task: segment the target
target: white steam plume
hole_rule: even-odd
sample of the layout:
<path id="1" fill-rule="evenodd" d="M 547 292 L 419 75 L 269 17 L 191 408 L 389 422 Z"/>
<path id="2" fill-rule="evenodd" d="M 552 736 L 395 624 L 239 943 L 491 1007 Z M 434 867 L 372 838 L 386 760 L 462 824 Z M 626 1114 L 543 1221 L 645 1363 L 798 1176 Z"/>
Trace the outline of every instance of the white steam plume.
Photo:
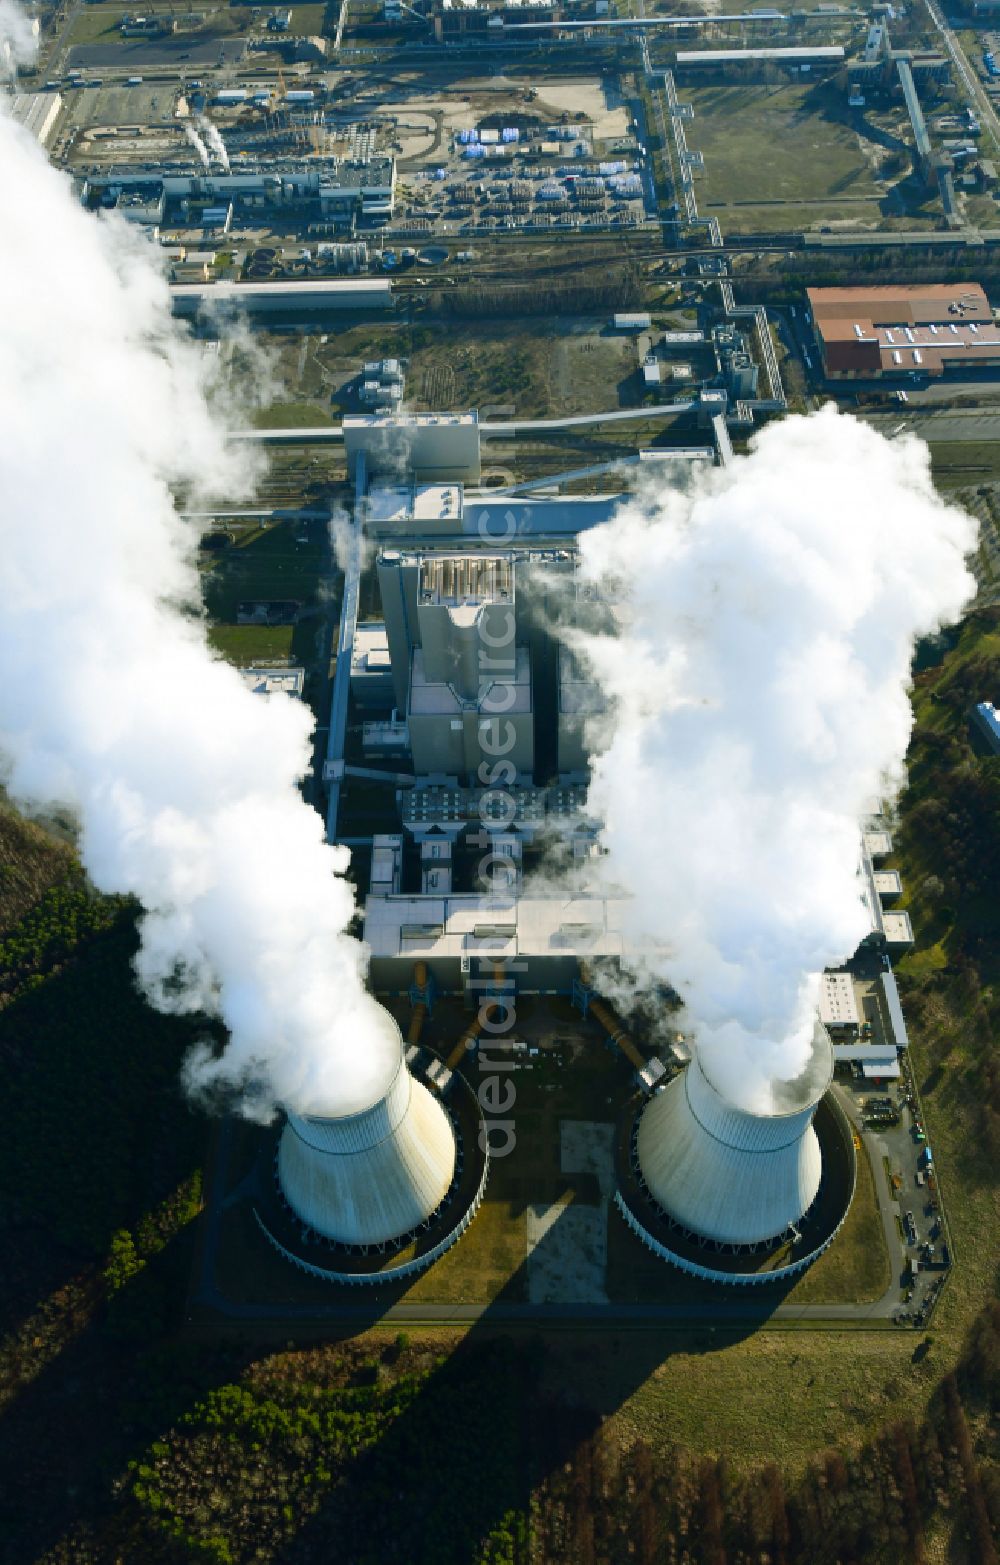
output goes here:
<path id="1" fill-rule="evenodd" d="M 858 893 L 859 821 L 899 785 L 912 722 L 908 691 L 914 639 L 958 617 L 975 587 L 963 561 L 976 542 L 973 520 L 935 496 L 926 446 L 912 438 L 890 442 L 831 406 L 815 416 L 789 418 L 760 434 L 751 456 L 713 473 L 689 493 L 668 493 L 646 509 L 636 502 L 580 539 L 583 577 L 610 589 L 623 603 L 625 623 L 620 637 L 572 636 L 616 706 L 616 724 L 594 764 L 589 803 L 604 826 L 607 875 L 627 891 L 626 923 L 640 974 L 667 979 L 680 994 L 712 1074 L 748 1107 L 769 1107 L 771 1081 L 793 1079 L 807 1060 L 821 969 L 852 954 L 868 927 Z"/>
<path id="2" fill-rule="evenodd" d="M 355 909 L 344 850 L 325 846 L 321 819 L 300 797 L 296 783 L 309 767 L 311 718 L 305 706 L 285 697 L 256 697 L 207 647 L 196 564 L 197 532 L 175 509 L 172 486 L 193 506 L 224 493 L 233 500 L 248 488 L 246 448 L 229 444 L 205 397 L 210 361 L 171 321 L 167 289 L 148 246 L 119 221 L 85 214 L 32 139 L 11 124 L 0 97 L 0 167 L 4 168 L 5 216 L 0 288 L 18 306 L 0 313 L 0 752 L 10 794 L 26 808 L 72 807 L 79 818 L 82 859 L 98 888 L 134 894 L 145 907 L 137 972 L 149 996 L 163 1009 L 217 1014 L 230 1032 L 222 1059 L 197 1058 L 188 1071 L 194 1085 L 245 1085 L 244 1112 L 264 1118 L 278 1100 L 304 1111 L 353 1106 L 377 1096 L 393 1063 L 380 1052 L 373 1002 L 365 993 L 363 948 L 343 933 Z"/>
<path id="3" fill-rule="evenodd" d="M 14 0 L 0 0 L 0 82 L 14 79 L 19 68 L 30 65 L 35 58 L 38 44 L 38 23 L 30 21 Z"/>
<path id="4" fill-rule="evenodd" d="M 193 125 L 187 123 L 184 128 L 186 137 L 197 153 L 205 170 L 210 168 L 211 159 L 207 146 Z"/>
<path id="5" fill-rule="evenodd" d="M 198 115 L 197 120 L 197 125 L 209 147 L 227 175 L 230 171 L 230 162 L 227 150 L 221 134 L 217 127 L 204 115 Z"/>

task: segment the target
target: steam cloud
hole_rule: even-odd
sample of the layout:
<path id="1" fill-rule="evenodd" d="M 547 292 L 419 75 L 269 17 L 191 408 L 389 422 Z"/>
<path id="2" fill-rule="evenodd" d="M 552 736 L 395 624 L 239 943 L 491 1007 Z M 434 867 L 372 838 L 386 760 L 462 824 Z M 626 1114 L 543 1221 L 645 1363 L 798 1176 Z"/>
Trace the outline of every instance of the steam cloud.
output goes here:
<path id="1" fill-rule="evenodd" d="M 217 127 L 204 115 L 198 115 L 197 120 L 197 125 L 211 151 L 215 156 L 226 173 L 230 173 L 230 162 L 227 149 L 221 134 Z"/>
<path id="2" fill-rule="evenodd" d="M 608 877 L 627 890 L 626 924 L 641 981 L 666 978 L 681 995 L 711 1076 L 748 1108 L 769 1108 L 772 1081 L 794 1079 L 807 1061 L 821 969 L 852 954 L 868 928 L 858 892 L 859 820 L 898 788 L 912 721 L 908 689 L 914 640 L 957 618 L 975 587 L 963 561 L 976 542 L 974 521 L 935 496 L 926 446 L 911 437 L 892 443 L 830 406 L 816 416 L 790 418 L 760 434 L 751 456 L 711 475 L 689 493 L 669 492 L 648 508 L 636 503 L 580 539 L 583 576 L 621 599 L 626 623 L 621 635 L 572 637 L 615 706 L 615 725 L 594 765 L 589 802 L 604 826 Z"/>
<path id="3" fill-rule="evenodd" d="M 29 65 L 33 61 L 37 48 L 37 23 L 32 24 L 14 0 L 0 0 L 0 82 L 14 79 L 20 67 Z"/>
<path id="4" fill-rule="evenodd" d="M 0 166 L 4 171 L 6 218 L 0 257 L 0 288 L 17 306 L 0 313 L 0 728 L 4 778 L 14 799 L 29 809 L 72 807 L 79 819 L 82 860 L 100 890 L 133 893 L 144 906 L 137 971 L 146 992 L 161 1009 L 219 1015 L 230 1033 L 221 1059 L 203 1051 L 187 1065 L 192 1086 L 244 1088 L 243 1112 L 264 1119 L 279 1100 L 303 1112 L 333 1112 L 374 1100 L 391 1068 L 364 984 L 363 949 L 344 933 L 355 909 L 345 850 L 325 845 L 320 817 L 303 803 L 295 785 L 309 767 L 311 716 L 300 702 L 255 696 L 207 647 L 196 564 L 197 532 L 175 509 L 172 488 L 190 505 L 222 493 L 232 500 L 248 489 L 246 450 L 229 445 L 208 400 L 207 360 L 170 320 L 167 289 L 148 248 L 116 218 L 98 220 L 84 212 L 31 138 L 10 122 L 0 93 Z"/>
<path id="5" fill-rule="evenodd" d="M 210 156 L 207 146 L 193 125 L 187 123 L 184 128 L 186 137 L 189 142 L 195 149 L 206 172 L 210 167 Z"/>

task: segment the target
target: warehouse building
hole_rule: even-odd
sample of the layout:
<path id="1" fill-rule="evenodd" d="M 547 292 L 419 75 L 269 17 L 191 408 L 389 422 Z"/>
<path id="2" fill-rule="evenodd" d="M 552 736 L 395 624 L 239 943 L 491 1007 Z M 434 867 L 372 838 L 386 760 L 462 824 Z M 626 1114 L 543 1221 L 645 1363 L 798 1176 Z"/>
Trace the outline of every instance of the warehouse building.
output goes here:
<path id="1" fill-rule="evenodd" d="M 9 105 L 9 112 L 12 119 L 31 133 L 44 149 L 49 144 L 63 104 L 63 97 L 57 92 L 21 94 L 15 93 Z"/>
<path id="2" fill-rule="evenodd" d="M 501 712 L 508 744 L 505 754 L 517 773 L 530 776 L 534 763 L 534 719 L 530 661 L 527 647 L 514 641 L 514 567 L 509 555 L 427 555 L 383 551 L 377 565 L 397 709 L 405 713 L 414 768 L 418 775 L 440 774 L 473 781 Z M 483 674 L 483 647 L 492 649 L 490 672 Z"/>
<path id="3" fill-rule="evenodd" d="M 171 287 L 170 294 L 173 313 L 179 316 L 194 316 L 206 309 L 229 311 L 254 315 L 270 313 L 283 314 L 338 310 L 368 311 L 390 309 L 392 305 L 391 285 L 387 280 L 373 278 L 294 281 L 287 283 L 234 283 L 222 282 L 176 285 Z"/>
<path id="4" fill-rule="evenodd" d="M 854 288 L 819 288 L 807 290 L 807 308 L 825 373 L 829 378 L 876 380 L 883 377 L 932 376 L 1000 366 L 1000 331 L 994 323 L 993 311 L 981 286 L 967 283 Z"/>

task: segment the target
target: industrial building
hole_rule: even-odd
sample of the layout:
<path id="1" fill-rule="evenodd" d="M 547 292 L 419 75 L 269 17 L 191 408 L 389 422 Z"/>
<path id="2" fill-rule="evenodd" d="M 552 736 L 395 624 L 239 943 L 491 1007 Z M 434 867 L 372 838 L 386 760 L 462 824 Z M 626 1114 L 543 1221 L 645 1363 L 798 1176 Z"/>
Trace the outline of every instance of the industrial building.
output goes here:
<path id="1" fill-rule="evenodd" d="M 363 452 L 368 475 L 411 476 L 419 484 L 422 477 L 438 479 L 449 478 L 468 483 L 478 483 L 480 476 L 480 437 L 477 413 L 443 414 L 444 413 L 347 415 L 342 422 L 349 474 L 356 477 L 359 455 Z"/>
<path id="2" fill-rule="evenodd" d="M 744 65 L 756 68 L 762 65 L 774 65 L 794 69 L 816 66 L 837 67 L 846 58 L 843 46 L 801 46 L 797 47 L 772 47 L 708 50 L 677 50 L 676 63 L 678 73 L 688 72 L 711 73 Z"/>
<path id="3" fill-rule="evenodd" d="M 871 933 L 864 943 L 892 956 L 902 956 L 914 945 L 914 936 L 909 914 L 891 906 L 901 894 L 902 884 L 897 872 L 876 869 L 876 863 L 892 853 L 892 836 L 880 823 L 862 832 L 859 865 L 859 884 L 861 898 L 870 919 Z"/>
<path id="4" fill-rule="evenodd" d="M 894 975 L 889 967 L 884 967 L 874 982 L 858 979 L 850 969 L 824 973 L 821 982 L 819 1017 L 831 1037 L 835 1065 L 849 1065 L 866 1081 L 896 1080 L 900 1075 L 899 1054 L 909 1048 L 909 1041 Z"/>
<path id="5" fill-rule="evenodd" d="M 505 906 L 497 896 L 456 891 L 449 895 L 388 895 L 368 898 L 365 910 L 365 939 L 371 950 L 371 979 L 374 987 L 397 992 L 402 971 L 409 973 L 415 960 L 425 961 L 439 991 L 466 995 L 477 1004 L 482 973 L 491 974 L 498 961 L 516 973 L 519 994 L 569 994 L 582 961 L 601 959 L 620 961 L 625 953 L 622 902 L 598 896 L 559 897 L 511 896 Z M 513 858 L 520 853 L 520 838 L 514 833 Z M 427 838 L 427 846 L 440 844 L 441 839 Z M 512 846 L 500 840 L 499 852 Z"/>
<path id="6" fill-rule="evenodd" d="M 383 278 L 297 281 L 293 283 L 235 283 L 225 282 L 182 284 L 172 286 L 169 292 L 174 315 L 195 316 L 207 309 L 229 311 L 253 315 L 273 313 L 292 314 L 331 310 L 378 311 L 392 309 L 392 285 Z"/>
<path id="7" fill-rule="evenodd" d="M 254 693 L 269 696 L 278 694 L 301 698 L 304 688 L 305 672 L 302 667 L 251 667 L 239 671 L 244 684 Z"/>
<path id="8" fill-rule="evenodd" d="M 829 378 L 874 380 L 904 376 L 934 377 L 1000 365 L 1000 331 L 995 324 L 992 308 L 981 286 L 966 282 L 855 288 L 817 288 L 807 290 L 807 313 L 814 331 L 824 371 Z"/>
<path id="9" fill-rule="evenodd" d="M 529 21 L 555 22 L 560 16 L 562 9 L 554 0 L 436 0 L 433 10 L 433 25 L 435 41 L 444 43 L 477 40 L 484 42 L 502 37 L 506 25 Z"/>
<path id="10" fill-rule="evenodd" d="M 397 166 L 393 157 L 380 155 L 362 159 L 324 158 L 312 166 L 298 164 L 241 167 L 238 172 L 167 173 L 160 175 L 147 171 L 111 172 L 81 180 L 80 199 L 89 209 L 116 210 L 129 220 L 145 225 L 160 224 L 167 220 L 183 226 L 196 226 L 205 208 L 233 207 L 231 221 L 237 227 L 260 227 L 262 217 L 270 210 L 290 213 L 305 223 L 318 223 L 350 233 L 360 228 L 377 228 L 394 215 Z M 141 189 L 144 199 L 140 205 L 130 198 Z"/>
<path id="11" fill-rule="evenodd" d="M 500 712 L 511 741 L 507 757 L 518 774 L 530 776 L 534 763 L 534 720 L 529 656 L 525 646 L 511 645 L 506 659 L 491 658 L 496 667 L 484 673 L 483 647 L 504 647 L 514 603 L 514 568 L 510 557 L 475 554 L 452 556 L 407 556 L 385 550 L 378 560 L 378 574 L 399 710 L 405 710 L 414 767 L 418 775 L 445 774 L 473 782 Z"/>
<path id="12" fill-rule="evenodd" d="M 480 473 L 482 428 L 472 415 L 350 416 L 343 425 L 348 466 L 355 480 L 357 541 L 348 573 L 324 777 L 329 787 L 328 834 L 370 852 L 362 922 L 372 988 L 394 1005 L 438 995 L 459 997 L 473 1019 L 448 1056 L 434 1062 L 424 1078 L 445 1093 L 464 1078 L 456 1069 L 479 1045 L 479 1016 L 506 994 L 561 995 L 601 1020 L 593 976 L 628 964 L 627 904 L 599 876 L 599 823 L 586 815 L 589 757 L 607 713 L 603 693 L 589 671 L 552 630 L 559 620 L 607 632 L 618 610 L 577 579 L 576 534 L 613 514 L 619 497 L 471 493 Z M 749 1285 L 795 1274 L 833 1241 L 853 1194 L 855 1167 L 850 1127 L 827 1093 L 835 1062 L 857 1063 L 873 1081 L 891 1075 L 908 1040 L 888 966 L 863 996 L 849 973 L 825 976 L 808 1065 L 795 1082 L 776 1084 L 769 1110 L 747 1111 L 712 1074 L 697 1047 L 664 1061 L 644 1058 L 612 1016 L 600 1025 L 632 1067 L 627 1166 L 617 1159 L 617 1209 L 642 1242 L 664 1258 L 702 1277 Z M 436 1162 L 392 1196 L 393 1215 L 376 1213 L 353 1227 L 337 1215 L 351 1198 L 335 1182 L 347 1168 L 342 1129 L 324 1119 L 284 1129 L 279 1174 L 287 1202 L 303 1221 L 336 1243 L 389 1243 L 446 1184 L 445 1136 L 439 1119 L 424 1125 L 424 1099 L 420 1099 L 402 1134 L 427 1134 Z M 912 935 L 905 913 L 890 909 L 902 890 L 897 873 L 883 866 L 893 844 L 882 820 L 872 820 L 862 835 L 859 880 L 879 954 L 905 948 Z M 366 789 L 380 783 L 395 821 L 365 839 L 340 820 L 341 790 L 354 779 Z M 741 400 L 746 338 L 722 328 L 710 344 L 734 402 Z M 572 874 L 572 890 L 553 896 L 529 879 L 544 853 L 546 870 L 562 862 Z M 411 1151 L 397 1151 L 389 1137 L 385 1156 L 408 1167 Z M 377 545 L 373 564 L 363 568 L 362 534 Z M 387 1088 L 388 1109 L 372 1106 L 374 1120 L 392 1119 L 394 1096 Z M 357 765 L 345 737 L 353 729 L 365 760 Z M 492 773 L 502 731 L 504 769 L 500 784 Z M 337 1157 L 335 1177 L 318 1172 Z M 361 1126 L 359 1151 L 374 1138 Z M 869 1002 L 879 1026 L 867 1028 Z M 362 722 L 348 723 L 349 701 Z"/>
<path id="13" fill-rule="evenodd" d="M 62 95 L 56 92 L 40 93 L 15 93 L 9 102 L 8 111 L 12 119 L 33 135 L 43 148 L 48 146 L 63 105 Z"/>

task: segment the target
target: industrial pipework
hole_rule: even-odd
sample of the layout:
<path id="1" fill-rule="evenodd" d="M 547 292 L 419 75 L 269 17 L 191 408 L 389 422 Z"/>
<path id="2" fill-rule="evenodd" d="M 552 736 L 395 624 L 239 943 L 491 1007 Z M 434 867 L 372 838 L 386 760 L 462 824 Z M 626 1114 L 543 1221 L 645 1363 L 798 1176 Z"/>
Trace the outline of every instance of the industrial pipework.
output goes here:
<path id="1" fill-rule="evenodd" d="M 422 997 L 414 1003 L 407 1032 L 406 1041 L 408 1047 L 415 1046 L 419 1043 L 423 1027 L 428 1014 L 428 1005 L 426 997 L 428 984 L 428 970 L 425 962 L 421 961 L 414 964 L 412 993 L 418 992 Z"/>
<path id="2" fill-rule="evenodd" d="M 467 1053 L 475 1050 L 487 1021 L 491 1021 L 498 1006 L 504 1002 L 485 1001 L 478 1009 L 474 1018 L 462 1035 L 448 1057 L 446 1063 L 449 1070 L 456 1069 Z M 494 965 L 493 977 L 496 983 L 501 984 L 506 983 L 506 971 L 503 963 L 499 962 Z"/>
<path id="3" fill-rule="evenodd" d="M 606 1033 L 611 1044 L 617 1047 L 637 1072 L 642 1072 L 647 1063 L 640 1054 L 627 1031 L 609 1004 L 597 997 L 591 987 L 589 972 L 585 964 L 580 963 L 580 979 L 584 989 L 584 995 L 581 1006 L 585 1015 L 592 1015 Z"/>

